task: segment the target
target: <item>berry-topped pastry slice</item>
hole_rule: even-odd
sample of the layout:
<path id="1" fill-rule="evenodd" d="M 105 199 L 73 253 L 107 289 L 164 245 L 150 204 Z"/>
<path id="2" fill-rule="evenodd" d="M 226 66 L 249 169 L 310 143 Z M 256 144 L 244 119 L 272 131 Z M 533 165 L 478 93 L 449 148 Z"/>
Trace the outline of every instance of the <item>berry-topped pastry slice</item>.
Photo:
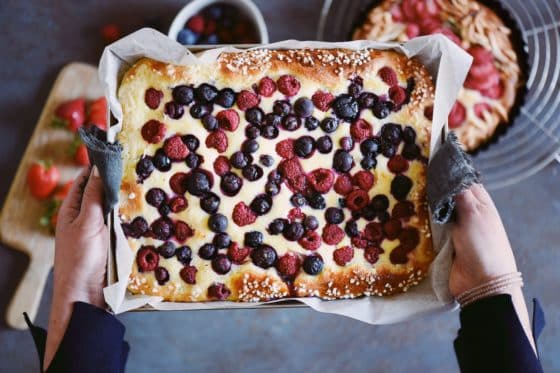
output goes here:
<path id="1" fill-rule="evenodd" d="M 124 169 L 119 206 L 120 223 L 135 257 L 128 288 L 134 294 L 158 295 L 169 301 L 193 301 L 224 300 L 250 302 L 289 297 L 317 297 L 331 299 L 389 295 L 407 290 L 426 276 L 433 257 L 425 189 L 431 122 L 424 114 L 433 104 L 434 88 L 427 70 L 417 61 L 393 51 L 313 50 L 260 50 L 222 54 L 215 63 L 193 66 L 175 66 L 148 59 L 140 60 L 125 74 L 117 94 L 123 110 L 122 130 L 117 137 L 123 146 Z"/>
<path id="2" fill-rule="evenodd" d="M 510 112 L 514 105 L 518 89 L 523 83 L 517 55 L 510 39 L 512 32 L 492 10 L 474 0 L 455 1 L 451 0 L 384 0 L 370 11 L 365 22 L 354 31 L 353 38 L 386 41 L 406 41 L 417 36 L 442 33 L 473 56 L 473 64 L 462 89 L 448 119 L 449 128 L 455 131 L 459 139 L 469 151 L 474 150 L 491 138 L 500 124 L 506 124 L 510 118 Z M 431 117 L 431 110 L 427 110 L 426 116 Z"/>

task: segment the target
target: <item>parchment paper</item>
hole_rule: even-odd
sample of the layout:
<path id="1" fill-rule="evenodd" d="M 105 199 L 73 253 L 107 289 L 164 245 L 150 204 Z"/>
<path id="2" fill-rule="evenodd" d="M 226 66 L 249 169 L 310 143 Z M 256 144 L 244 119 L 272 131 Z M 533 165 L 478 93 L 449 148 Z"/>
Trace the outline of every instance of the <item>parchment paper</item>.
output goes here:
<path id="1" fill-rule="evenodd" d="M 411 287 L 408 292 L 390 297 L 365 297 L 356 299 L 325 301 L 315 298 L 294 298 L 317 311 L 338 314 L 372 324 L 389 324 L 409 319 L 420 315 L 437 313 L 453 309 L 456 305 L 447 288 L 453 250 L 448 227 L 432 224 L 433 244 L 437 254 L 426 279 L 417 286 Z M 281 49 L 298 48 L 396 49 L 410 57 L 415 56 L 428 68 L 436 84 L 431 147 L 431 155 L 442 141 L 448 115 L 470 67 L 472 57 L 441 34 L 414 39 L 404 44 L 358 41 L 333 43 L 291 40 L 265 45 L 257 48 Z M 99 69 L 100 78 L 104 85 L 111 111 L 118 123 L 109 130 L 109 140 L 113 142 L 121 128 L 122 112 L 117 96 L 117 89 L 123 75 L 139 58 L 146 57 L 174 64 L 204 64 L 215 60 L 222 52 L 238 51 L 231 47 L 210 50 L 195 56 L 183 46 L 152 29 L 142 29 L 108 46 L 102 56 Z M 260 303 L 215 302 L 183 303 L 163 302 L 161 297 L 129 294 L 126 289 L 134 258 L 119 224 L 115 224 L 116 269 L 119 281 L 110 284 L 104 290 L 105 300 L 115 314 L 148 305 L 158 310 L 184 310 L 253 307 Z"/>

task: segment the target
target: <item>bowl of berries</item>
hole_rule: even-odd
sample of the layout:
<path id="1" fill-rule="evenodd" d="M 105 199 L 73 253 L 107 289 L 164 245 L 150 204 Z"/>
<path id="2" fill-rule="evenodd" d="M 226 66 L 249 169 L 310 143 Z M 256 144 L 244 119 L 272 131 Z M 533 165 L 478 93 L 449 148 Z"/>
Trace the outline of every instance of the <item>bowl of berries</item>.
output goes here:
<path id="1" fill-rule="evenodd" d="M 217 45 L 231 45 L 264 44 L 268 43 L 268 32 L 261 13 L 252 1 L 248 0 L 193 0 L 183 7 L 174 19 L 167 35 L 182 44 L 194 48 L 204 48 Z"/>

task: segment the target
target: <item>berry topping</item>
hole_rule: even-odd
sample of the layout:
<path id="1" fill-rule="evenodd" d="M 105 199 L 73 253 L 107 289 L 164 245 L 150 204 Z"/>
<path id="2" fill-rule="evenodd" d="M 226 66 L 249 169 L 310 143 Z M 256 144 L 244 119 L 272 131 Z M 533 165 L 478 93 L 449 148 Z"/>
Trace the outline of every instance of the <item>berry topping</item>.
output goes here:
<path id="1" fill-rule="evenodd" d="M 333 147 L 332 139 L 329 136 L 325 135 L 326 136 L 319 137 L 316 142 L 316 147 L 319 152 L 323 154 L 327 154 L 330 153 Z"/>
<path id="2" fill-rule="evenodd" d="M 335 99 L 332 103 L 333 109 L 338 118 L 350 122 L 356 119 L 359 113 L 359 107 L 357 101 L 351 96 L 346 94 L 342 94 Z"/>
<path id="3" fill-rule="evenodd" d="M 212 186 L 212 181 L 209 173 L 196 169 L 191 172 L 187 178 L 185 183 L 187 191 L 192 195 L 197 196 L 201 196 L 210 190 Z"/>
<path id="4" fill-rule="evenodd" d="M 202 117 L 201 121 L 205 129 L 209 131 L 215 131 L 219 126 L 218 119 L 217 121 L 216 117 L 208 113 L 203 116 Z"/>
<path id="5" fill-rule="evenodd" d="M 178 213 L 185 210 L 188 206 L 188 203 L 186 199 L 182 196 L 177 196 L 175 197 L 174 197 L 170 200 L 168 205 L 173 213 Z"/>
<path id="6" fill-rule="evenodd" d="M 358 104 L 361 109 L 367 109 L 372 108 L 375 104 L 377 102 L 378 98 L 375 94 L 368 92 L 362 92 L 358 98 Z"/>
<path id="7" fill-rule="evenodd" d="M 180 85 L 173 88 L 172 92 L 173 100 L 179 104 L 184 105 L 188 105 L 193 101 L 194 97 L 194 91 L 192 87 L 184 85 Z"/>
<path id="8" fill-rule="evenodd" d="M 381 119 L 383 119 L 390 115 L 392 108 L 392 103 L 388 101 L 386 101 L 378 100 L 374 105 L 372 108 L 372 112 L 376 118 Z"/>
<path id="9" fill-rule="evenodd" d="M 320 110 L 324 112 L 325 112 L 329 109 L 330 105 L 334 99 L 334 96 L 330 93 L 321 91 L 317 91 L 312 97 L 312 101 L 315 106 L 316 107 Z"/>
<path id="10" fill-rule="evenodd" d="M 203 259 L 209 260 L 213 258 L 216 254 L 217 250 L 215 246 L 213 244 L 207 243 L 206 243 L 199 248 L 198 255 Z"/>
<path id="11" fill-rule="evenodd" d="M 412 187 L 412 180 L 406 176 L 398 174 L 392 181 L 391 184 L 391 193 L 396 199 L 400 201 L 405 200 Z"/>
<path id="12" fill-rule="evenodd" d="M 323 168 L 318 169 L 314 170 L 307 175 L 307 178 L 312 187 L 319 193 L 325 193 L 329 191 L 333 185 L 335 176 L 331 170 Z"/>
<path id="13" fill-rule="evenodd" d="M 185 159 L 189 153 L 189 150 L 185 144 L 182 140 L 180 136 L 173 136 L 165 141 L 163 149 L 165 153 L 171 160 L 179 161 Z"/>
<path id="14" fill-rule="evenodd" d="M 390 159 L 387 166 L 390 171 L 396 174 L 403 173 L 407 171 L 409 167 L 408 161 L 402 156 L 400 155 L 396 155 Z"/>
<path id="15" fill-rule="evenodd" d="M 285 228 L 283 232 L 283 237 L 289 241 L 297 241 L 302 238 L 305 232 L 305 228 L 303 226 L 300 222 L 290 222 Z"/>
<path id="16" fill-rule="evenodd" d="M 309 230 L 305 232 L 304 236 L 298 240 L 299 245 L 303 247 L 304 249 L 309 250 L 317 250 L 321 245 L 321 238 L 320 236 L 317 232 Z"/>
<path id="17" fill-rule="evenodd" d="M 272 267 L 275 263 L 277 259 L 277 254 L 275 250 L 271 246 L 264 244 L 257 248 L 252 250 L 250 255 L 253 262 L 256 266 L 266 269 Z"/>
<path id="18" fill-rule="evenodd" d="M 342 195 L 346 195 L 352 191 L 353 189 L 352 179 L 346 174 L 343 174 L 338 176 L 334 185 L 334 189 L 338 194 Z"/>
<path id="19" fill-rule="evenodd" d="M 260 128 L 254 125 L 250 125 L 245 128 L 245 134 L 248 139 L 254 139 L 258 138 L 261 134 Z"/>
<path id="20" fill-rule="evenodd" d="M 310 275 L 318 275 L 323 269 L 323 260 L 317 255 L 310 255 L 312 256 L 307 256 L 304 260 L 302 266 L 305 272 Z"/>
<path id="21" fill-rule="evenodd" d="M 198 34 L 200 34 L 204 31 L 205 25 L 205 20 L 202 15 L 195 15 L 190 18 L 189 19 L 186 24 L 186 27 L 192 31 Z"/>
<path id="22" fill-rule="evenodd" d="M 336 151 L 333 159 L 333 163 L 332 167 L 337 171 L 341 173 L 345 173 L 349 171 L 353 166 L 353 158 L 351 154 L 347 152 L 342 150 L 337 150 L 339 151 Z"/>
<path id="23" fill-rule="evenodd" d="M 345 226 L 345 232 L 348 236 L 352 238 L 358 236 L 359 234 L 359 230 L 357 224 L 355 220 L 351 220 L 347 222 Z"/>
<path id="24" fill-rule="evenodd" d="M 287 115 L 291 112 L 291 106 L 289 102 L 290 101 L 281 100 L 279 100 L 274 102 L 273 109 L 273 113 L 277 115 L 278 116 L 283 117 Z"/>
<path id="25" fill-rule="evenodd" d="M 269 212 L 272 207 L 272 199 L 269 195 L 265 194 L 261 194 L 256 196 L 253 200 L 250 205 L 251 210 L 256 214 L 260 216 L 260 215 L 264 215 Z"/>
<path id="26" fill-rule="evenodd" d="M 259 98 L 256 94 L 252 92 L 247 90 L 243 90 L 238 94 L 237 99 L 237 104 L 240 110 L 244 111 L 250 108 L 257 106 L 259 102 Z"/>
<path id="27" fill-rule="evenodd" d="M 314 107 L 312 100 L 306 97 L 300 97 L 295 101 L 294 108 L 294 112 L 298 115 L 304 118 L 310 117 L 313 113 Z"/>
<path id="28" fill-rule="evenodd" d="M 406 102 L 407 98 L 406 90 L 403 88 L 399 86 L 394 86 L 389 89 L 389 96 L 392 102 L 394 103 L 395 107 L 399 107 Z"/>
<path id="29" fill-rule="evenodd" d="M 402 129 L 400 125 L 391 123 L 385 123 L 381 129 L 380 134 L 381 138 L 386 141 L 392 144 L 397 145 L 399 144 L 402 138 Z"/>
<path id="30" fill-rule="evenodd" d="M 152 271 L 158 266 L 159 260 L 159 256 L 157 252 L 153 246 L 142 246 L 138 251 L 136 257 L 136 261 L 138 268 L 139 272 L 147 272 Z"/>
<path id="31" fill-rule="evenodd" d="M 209 192 L 204 195 L 200 200 L 200 205 L 201 209 L 202 209 L 209 214 L 213 214 L 216 213 L 219 207 L 220 203 L 220 198 L 215 194 L 211 192 Z"/>
<path id="32" fill-rule="evenodd" d="M 312 131 L 318 128 L 320 123 L 318 119 L 314 117 L 309 117 L 307 118 L 306 119 L 304 125 L 307 130 Z"/>
<path id="33" fill-rule="evenodd" d="M 138 162 L 136 166 L 136 172 L 138 176 L 142 179 L 146 179 L 150 176 L 154 169 L 154 164 L 152 158 L 148 156 L 143 156 Z"/>
<path id="34" fill-rule="evenodd" d="M 167 200 L 167 196 L 166 194 L 162 189 L 158 188 L 151 188 L 146 194 L 146 199 L 147 203 L 157 208 L 158 207 Z"/>
<path id="35" fill-rule="evenodd" d="M 379 195 L 374 196 L 371 201 L 371 204 L 370 204 L 375 211 L 385 211 L 389 206 L 389 200 L 387 196 L 381 194 L 377 194 Z"/>
<path id="36" fill-rule="evenodd" d="M 161 245 L 157 248 L 158 254 L 167 259 L 172 257 L 174 256 L 176 252 L 176 248 L 174 244 L 172 242 L 168 241 Z"/>
<path id="37" fill-rule="evenodd" d="M 365 238 L 369 241 L 376 243 L 380 243 L 383 239 L 383 228 L 381 224 L 376 222 L 371 222 L 366 225 L 366 226 L 364 230 L 364 238 Z"/>
<path id="38" fill-rule="evenodd" d="M 227 228 L 228 224 L 228 220 L 227 217 L 221 214 L 217 213 L 218 214 L 212 215 L 210 216 L 208 220 L 208 228 L 212 231 L 217 233 L 220 232 L 224 232 Z"/>
<path id="39" fill-rule="evenodd" d="M 214 86 L 204 83 L 194 89 L 194 94 L 195 98 L 198 103 L 205 104 L 212 103 L 218 95 L 218 90 Z"/>
<path id="40" fill-rule="evenodd" d="M 491 111 L 492 107 L 489 104 L 485 103 L 477 103 L 478 104 L 475 104 L 473 110 L 474 108 L 475 115 L 479 118 L 484 119 L 484 117 L 485 113 Z"/>
<path id="41" fill-rule="evenodd" d="M 192 258 L 192 251 L 190 247 L 188 246 L 180 246 L 175 252 L 175 254 L 178 261 L 183 264 L 187 265 L 191 262 Z"/>
<path id="42" fill-rule="evenodd" d="M 354 139 L 353 141 L 352 137 L 346 136 L 344 137 L 343 137 L 339 140 L 339 144 L 342 149 L 343 150 L 348 152 L 352 150 L 353 150 L 354 144 Z"/>
<path id="43" fill-rule="evenodd" d="M 268 232 L 272 235 L 276 235 L 281 234 L 289 223 L 286 219 L 281 218 L 277 218 L 272 221 L 269 225 L 267 229 Z"/>
<path id="44" fill-rule="evenodd" d="M 171 211 L 168 205 L 166 204 L 162 204 L 158 209 L 158 211 L 162 217 L 165 217 L 171 213 Z"/>
<path id="45" fill-rule="evenodd" d="M 235 110 L 231 109 L 227 109 L 221 111 L 217 113 L 216 117 L 218 121 L 220 128 L 229 131 L 235 131 L 238 127 L 240 120 L 239 116 Z"/>
<path id="46" fill-rule="evenodd" d="M 355 141 L 360 142 L 372 136 L 372 125 L 363 119 L 358 119 L 351 124 L 350 129 L 350 133 L 352 137 Z"/>
<path id="47" fill-rule="evenodd" d="M 174 230 L 175 238 L 176 238 L 178 242 L 183 242 L 194 235 L 194 231 L 189 225 L 182 221 L 178 221 L 176 222 L 175 223 Z"/>
<path id="48" fill-rule="evenodd" d="M 203 118 L 211 113 L 212 109 L 211 105 L 199 104 L 194 104 L 190 107 L 189 112 L 190 114 L 193 118 L 198 119 Z M 203 119 L 203 125 L 209 130 L 205 121 Z"/>
<path id="49" fill-rule="evenodd" d="M 212 241 L 213 244 L 219 249 L 223 248 L 227 248 L 231 244 L 231 240 L 230 236 L 226 233 L 224 232 L 220 232 L 215 235 Z"/>
<path id="50" fill-rule="evenodd" d="M 410 126 L 406 126 L 402 132 L 402 136 L 403 140 L 406 144 L 414 144 L 416 139 L 416 134 L 415 130 L 411 127 Z"/>
<path id="51" fill-rule="evenodd" d="M 207 293 L 208 297 L 216 299 L 221 301 L 226 299 L 231 295 L 231 291 L 224 284 L 220 283 L 216 283 L 208 287 L 208 289 Z"/>
<path id="52" fill-rule="evenodd" d="M 344 238 L 345 234 L 344 232 L 341 228 L 334 224 L 328 224 L 323 228 L 322 237 L 324 242 L 330 245 L 335 245 L 339 243 Z"/>
<path id="53" fill-rule="evenodd" d="M 148 88 L 145 93 L 144 100 L 146 104 L 149 108 L 154 110 L 158 108 L 163 97 L 163 92 L 153 88 Z"/>
<path id="54" fill-rule="evenodd" d="M 350 262 L 353 258 L 354 254 L 354 249 L 350 246 L 344 246 L 333 251 L 333 260 L 340 266 L 344 266 Z"/>
<path id="55" fill-rule="evenodd" d="M 290 131 L 294 131 L 301 127 L 302 123 L 302 122 L 301 118 L 297 116 L 292 114 L 287 114 L 282 120 L 282 126 L 285 130 Z"/>
<path id="56" fill-rule="evenodd" d="M 415 208 L 414 204 L 410 201 L 400 201 L 393 207 L 392 212 L 392 217 L 396 219 L 407 219 L 414 215 L 415 213 Z"/>
<path id="57" fill-rule="evenodd" d="M 449 128 L 453 128 L 452 129 L 460 127 L 463 123 L 466 117 L 466 110 L 464 106 L 458 101 L 456 101 L 454 105 L 449 114 L 448 119 Z"/>
<path id="58" fill-rule="evenodd" d="M 388 86 L 392 87 L 398 85 L 398 80 L 396 72 L 391 68 L 386 66 L 385 66 L 378 71 L 378 75 L 382 81 L 386 83 Z"/>
<path id="59" fill-rule="evenodd" d="M 274 160 L 272 156 L 268 155 L 261 155 L 259 158 L 259 163 L 266 167 L 270 167 L 274 164 Z"/>
<path id="60" fill-rule="evenodd" d="M 229 160 L 229 161 L 233 168 L 241 169 L 249 164 L 249 159 L 247 155 L 240 151 L 235 151 L 231 156 Z"/>
<path id="61" fill-rule="evenodd" d="M 215 160 L 213 165 L 215 173 L 220 176 L 222 176 L 229 172 L 231 168 L 228 160 L 227 157 L 223 156 L 218 156 Z"/>
<path id="62" fill-rule="evenodd" d="M 339 224 L 343 222 L 344 220 L 344 213 L 342 209 L 334 207 L 330 207 L 326 209 L 325 214 L 325 218 L 328 224 Z"/>
<path id="63" fill-rule="evenodd" d="M 315 141 L 313 137 L 309 136 L 302 136 L 295 141 L 294 146 L 294 150 L 296 155 L 302 158 L 309 158 L 312 154 L 315 148 Z"/>
<path id="64" fill-rule="evenodd" d="M 391 219 L 389 220 L 383 224 L 383 232 L 387 238 L 387 239 L 392 240 L 398 238 L 402 228 L 402 224 L 401 224 L 400 220 L 395 219 Z"/>
<path id="65" fill-rule="evenodd" d="M 294 208 L 290 209 L 288 213 L 288 219 L 289 221 L 300 220 L 304 218 L 305 216 L 305 215 L 298 206 Z"/>
<path id="66" fill-rule="evenodd" d="M 246 110 L 245 115 L 245 119 L 250 123 L 254 125 L 259 126 L 263 123 L 264 118 L 264 114 L 262 110 L 261 109 L 257 107 L 253 107 Z M 253 137 L 254 138 L 258 137 L 258 135 Z"/>
<path id="67" fill-rule="evenodd" d="M 165 241 L 171 237 L 173 229 L 172 222 L 165 218 L 159 218 L 152 223 L 150 228 L 154 235 L 156 239 L 160 240 Z"/>
<path id="68" fill-rule="evenodd" d="M 203 157 L 194 153 L 190 153 L 187 157 L 185 161 L 186 165 L 190 168 L 197 168 L 203 161 Z"/>
<path id="69" fill-rule="evenodd" d="M 189 284 L 196 284 L 196 278 L 197 268 L 193 266 L 189 266 L 187 265 L 181 269 L 180 273 L 179 273 L 181 278 L 184 281 Z"/>
<path id="70" fill-rule="evenodd" d="M 134 238 L 138 238 L 144 235 L 148 230 L 149 229 L 147 221 L 142 217 L 138 216 L 133 219 L 129 226 L 128 231 L 128 235 Z"/>
<path id="71" fill-rule="evenodd" d="M 262 128 L 262 136 L 267 139 L 273 139 L 279 136 L 279 131 L 277 127 L 272 125 L 267 125 Z"/>
<path id="72" fill-rule="evenodd" d="M 240 226 L 240 227 L 254 223 L 256 220 L 257 216 L 244 202 L 239 202 L 234 208 L 232 214 L 232 218 L 236 225 Z"/>
<path id="73" fill-rule="evenodd" d="M 382 254 L 382 249 L 376 247 L 370 246 L 366 248 L 365 247 L 364 256 L 364 257 L 369 263 L 374 264 L 379 260 L 379 256 L 381 252 Z"/>
<path id="74" fill-rule="evenodd" d="M 162 141 L 165 136 L 166 131 L 166 127 L 163 123 L 156 120 L 150 120 L 144 124 L 141 130 L 142 138 L 147 142 L 152 144 L 156 144 Z"/>
<path id="75" fill-rule="evenodd" d="M 369 202 L 369 198 L 368 193 L 363 190 L 355 190 L 348 194 L 346 199 L 346 203 L 349 209 L 354 211 L 358 211 L 367 206 Z"/>
<path id="76" fill-rule="evenodd" d="M 412 227 L 408 227 L 403 229 L 402 229 L 398 237 L 400 242 L 401 246 L 408 250 L 413 250 L 420 242 L 420 236 L 417 228 Z"/>
<path id="77" fill-rule="evenodd" d="M 212 148 L 216 149 L 220 153 L 225 152 L 228 146 L 228 140 L 226 135 L 223 130 L 219 129 L 209 134 L 206 139 L 205 143 L 208 148 Z"/>
<path id="78" fill-rule="evenodd" d="M 277 266 L 278 271 L 283 277 L 288 278 L 292 278 L 296 276 L 298 272 L 301 265 L 299 258 L 294 254 L 288 253 L 278 259 Z"/>
<path id="79" fill-rule="evenodd" d="M 260 166 L 253 164 L 243 167 L 242 172 L 243 176 L 249 181 L 255 181 L 261 178 L 262 177 L 264 172 Z"/>
<path id="80" fill-rule="evenodd" d="M 265 97 L 269 97 L 273 95 L 276 90 L 276 83 L 272 79 L 268 77 L 264 77 L 259 81 L 257 89 L 258 94 Z"/>
<path id="81" fill-rule="evenodd" d="M 250 247 L 255 248 L 259 246 L 263 243 L 264 237 L 262 233 L 258 231 L 249 231 L 251 232 L 246 232 L 244 236 L 244 245 Z"/>
<path id="82" fill-rule="evenodd" d="M 282 75 L 277 81 L 277 87 L 280 92 L 285 95 L 289 97 L 294 96 L 299 92 L 300 88 L 300 84 L 298 80 L 294 76 L 288 75 Z"/>
<path id="83" fill-rule="evenodd" d="M 164 107 L 164 111 L 166 115 L 173 119 L 179 119 L 183 116 L 184 112 L 184 108 L 183 106 L 172 101 L 167 103 L 166 103 Z"/>
<path id="84" fill-rule="evenodd" d="M 229 246 L 227 253 L 228 256 L 231 261 L 236 264 L 243 264 L 246 258 L 248 257 L 251 250 L 247 247 L 240 247 L 236 242 L 232 242 Z"/>
<path id="85" fill-rule="evenodd" d="M 369 191 L 372 187 L 374 184 L 374 176 L 371 172 L 362 170 L 353 175 L 352 180 L 353 183 L 361 189 L 365 191 Z"/>
<path id="86" fill-rule="evenodd" d="M 324 198 L 321 194 L 317 193 L 310 195 L 307 200 L 310 207 L 314 209 L 323 209 L 326 207 L 326 203 Z"/>
<path id="87" fill-rule="evenodd" d="M 242 179 L 238 176 L 231 172 L 227 172 L 221 179 L 220 186 L 224 194 L 229 196 L 233 196 L 237 194 L 241 188 L 243 183 Z"/>
<path id="88" fill-rule="evenodd" d="M 183 142 L 187 147 L 190 151 L 195 151 L 199 148 L 200 143 L 197 137 L 193 135 L 189 134 L 187 135 L 181 137 L 181 138 Z"/>
<path id="89" fill-rule="evenodd" d="M 221 89 L 218 93 L 217 97 L 215 99 L 215 103 L 225 108 L 229 108 L 232 107 L 235 102 L 236 97 L 235 93 L 232 89 L 228 88 Z"/>
<path id="90" fill-rule="evenodd" d="M 312 231 L 317 229 L 319 225 L 318 219 L 316 217 L 309 215 L 307 216 L 306 216 L 303 222 L 304 227 L 306 230 L 310 230 Z"/>
<path id="91" fill-rule="evenodd" d="M 302 193 L 296 193 L 291 196 L 290 201 L 294 206 L 299 207 L 303 206 L 306 204 L 306 200 Z"/>
<path id="92" fill-rule="evenodd" d="M 268 181 L 265 185 L 265 192 L 271 196 L 273 196 L 277 195 L 280 191 L 280 186 L 276 183 Z"/>
<path id="93" fill-rule="evenodd" d="M 222 275 L 227 273 L 230 271 L 231 267 L 231 262 L 227 255 L 223 254 L 217 254 L 212 260 L 211 265 L 213 270 L 217 273 Z"/>
<path id="94" fill-rule="evenodd" d="M 281 157 L 285 159 L 289 159 L 294 157 L 295 156 L 294 151 L 294 140 L 292 139 L 286 139 L 277 143 L 275 147 L 276 153 Z"/>

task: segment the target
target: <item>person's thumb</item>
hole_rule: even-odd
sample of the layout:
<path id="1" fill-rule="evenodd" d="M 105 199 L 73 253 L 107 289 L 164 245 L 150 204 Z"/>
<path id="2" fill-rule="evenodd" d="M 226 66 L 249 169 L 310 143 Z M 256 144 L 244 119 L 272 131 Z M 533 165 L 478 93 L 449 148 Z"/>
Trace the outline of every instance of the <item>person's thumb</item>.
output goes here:
<path id="1" fill-rule="evenodd" d="M 103 215 L 103 197 L 104 193 L 103 188 L 103 182 L 100 176 L 97 167 L 93 166 L 89 179 L 85 187 L 81 203 L 80 214 L 78 218 L 89 224 L 94 223 L 102 225 L 104 220 Z"/>

